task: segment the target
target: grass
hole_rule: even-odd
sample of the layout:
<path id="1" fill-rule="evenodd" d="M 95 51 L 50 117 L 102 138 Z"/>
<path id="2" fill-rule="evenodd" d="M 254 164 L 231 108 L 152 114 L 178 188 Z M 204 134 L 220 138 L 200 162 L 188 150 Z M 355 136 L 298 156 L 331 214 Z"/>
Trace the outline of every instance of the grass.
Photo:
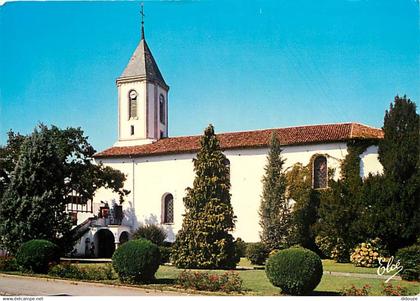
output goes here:
<path id="1" fill-rule="evenodd" d="M 384 279 L 376 279 L 352 277 L 327 275 L 323 275 L 321 282 L 315 290 L 315 295 L 338 295 L 343 288 L 348 288 L 353 284 L 358 287 L 368 284 L 372 287 L 371 292 L 372 295 L 381 295 L 382 287 L 384 283 Z M 252 295 L 280 295 L 280 290 L 272 285 L 267 278 L 264 270 L 239 270 L 237 272 L 243 281 L 243 285 L 247 292 L 245 293 Z M 156 278 L 161 279 L 176 279 L 177 276 L 182 270 L 176 268 L 171 266 L 161 266 L 156 274 Z M 407 287 L 409 295 L 415 295 L 420 293 L 420 282 L 411 282 L 399 280 L 391 280 L 391 282 L 394 286 L 399 285 Z M 216 271 L 209 271 L 209 272 L 221 274 L 225 272 L 217 269 Z"/>
<path id="2" fill-rule="evenodd" d="M 338 295 L 343 288 L 349 288 L 352 284 L 359 288 L 366 284 L 372 286 L 370 295 L 382 295 L 382 291 L 384 280 L 380 279 L 363 278 L 355 276 L 350 277 L 330 275 L 323 275 L 321 282 L 315 290 L 314 295 Z M 247 270 L 236 270 L 242 280 L 246 295 L 258 295 L 267 296 L 280 295 L 280 289 L 273 286 L 266 277 L 264 270 L 258 269 L 251 269 Z M 140 287 L 161 290 L 177 290 L 176 285 L 176 279 L 178 275 L 182 270 L 172 266 L 160 266 L 156 274 L 156 281 L 152 284 L 137 285 Z M 357 268 L 350 264 L 340 264 L 327 260 L 323 260 L 324 271 L 326 271 L 372 274 L 376 273 L 376 269 L 368 268 Z M 399 285 L 407 288 L 409 295 L 416 295 L 420 293 L 420 282 L 411 282 L 394 279 L 390 281 L 394 286 Z M 106 265 L 101 263 L 78 263 L 77 265 L 83 269 L 96 268 Z M 116 280 L 95 281 L 108 284 L 122 285 L 117 278 Z M 249 262 L 243 259 L 239 265 L 243 266 L 253 267 Z M 221 274 L 226 271 L 220 270 L 208 271 L 207 272 Z M 15 274 L 26 275 L 18 272 L 14 272 L 10 274 Z M 213 295 L 215 293 L 207 293 Z"/>
<path id="3" fill-rule="evenodd" d="M 335 272 L 349 273 L 372 274 L 377 274 L 377 268 L 373 268 L 357 267 L 352 264 L 353 263 L 337 263 L 333 260 L 325 259 L 326 260 L 322 260 L 323 266 L 324 271 Z M 241 258 L 240 262 L 239 262 L 238 266 L 242 267 L 251 268 L 263 269 L 264 267 L 265 266 L 254 265 L 246 258 Z"/>
<path id="4" fill-rule="evenodd" d="M 377 268 L 356 267 L 351 263 L 337 263 L 333 260 L 332 260 L 326 259 L 328 260 L 322 260 L 323 266 L 324 271 L 337 272 L 351 273 L 372 274 L 377 274 Z"/>

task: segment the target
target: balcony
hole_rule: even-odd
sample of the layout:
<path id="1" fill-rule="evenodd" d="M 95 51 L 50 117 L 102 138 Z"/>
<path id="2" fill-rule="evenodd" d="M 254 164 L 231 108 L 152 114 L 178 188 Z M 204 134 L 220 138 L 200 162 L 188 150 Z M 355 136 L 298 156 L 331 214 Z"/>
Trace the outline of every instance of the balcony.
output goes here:
<path id="1" fill-rule="evenodd" d="M 122 206 L 120 205 L 115 205 L 111 208 L 110 209 L 106 203 L 105 205 L 100 207 L 98 217 L 94 224 L 97 226 L 102 226 L 121 225 L 122 223 L 123 217 L 123 213 Z"/>

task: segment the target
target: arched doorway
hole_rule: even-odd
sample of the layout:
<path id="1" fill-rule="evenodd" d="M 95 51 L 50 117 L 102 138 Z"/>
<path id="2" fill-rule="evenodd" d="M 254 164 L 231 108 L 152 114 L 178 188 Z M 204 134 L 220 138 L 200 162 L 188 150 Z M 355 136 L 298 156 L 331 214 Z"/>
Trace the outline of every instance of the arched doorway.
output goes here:
<path id="1" fill-rule="evenodd" d="M 119 240 L 119 244 L 120 246 L 129 240 L 129 237 L 128 232 L 125 231 L 121 233 Z"/>
<path id="2" fill-rule="evenodd" d="M 95 235 L 95 240 L 97 251 L 96 253 L 98 258 L 111 258 L 115 250 L 115 242 L 113 233 L 109 230 L 105 229 L 100 229 Z"/>

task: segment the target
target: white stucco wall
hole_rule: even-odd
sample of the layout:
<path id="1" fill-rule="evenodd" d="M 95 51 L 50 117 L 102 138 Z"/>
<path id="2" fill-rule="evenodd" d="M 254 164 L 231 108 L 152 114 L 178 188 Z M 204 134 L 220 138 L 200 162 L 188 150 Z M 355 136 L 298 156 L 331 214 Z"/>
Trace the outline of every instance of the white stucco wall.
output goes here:
<path id="1" fill-rule="evenodd" d="M 128 176 L 124 187 L 131 191 L 124 205 L 125 216 L 124 225 L 130 226 L 134 230 L 140 225 L 146 223 L 161 223 L 162 198 L 167 193 L 171 193 L 174 198 L 174 225 L 163 225 L 168 231 L 170 240 L 174 239 L 175 235 L 182 225 L 182 216 L 184 212 L 183 199 L 187 187 L 192 185 L 194 177 L 192 160 L 196 154 L 175 154 L 173 155 L 143 157 L 134 159 L 124 158 L 105 159 L 101 161 L 106 165 L 121 171 Z M 242 149 L 238 150 L 228 150 L 224 152 L 230 161 L 231 167 L 231 185 L 232 203 L 237 220 L 234 235 L 250 242 L 259 240 L 258 210 L 262 191 L 261 181 L 264 171 L 268 149 Z M 334 177 L 338 178 L 340 162 L 347 154 L 346 143 L 332 143 L 327 144 L 292 146 L 284 147 L 282 155 L 286 159 L 285 170 L 298 162 L 307 165 L 314 154 L 327 154 L 328 166 L 336 169 Z M 362 156 L 362 176 L 369 172 L 380 172 L 382 169 L 377 159 L 375 147 L 369 147 Z M 94 198 L 95 208 L 99 208 L 100 201 L 108 201 L 117 200 L 118 196 L 105 189 L 100 189 Z"/>
<path id="2" fill-rule="evenodd" d="M 136 81 L 118 84 L 118 99 L 119 103 L 118 122 L 118 140 L 116 145 L 120 146 L 144 144 L 145 143 L 150 143 L 160 138 L 160 132 L 162 131 L 164 137 L 167 137 L 167 110 L 168 92 L 162 87 L 155 83 L 148 82 L 144 81 Z M 129 118 L 129 92 L 134 89 L 138 94 L 137 99 L 137 117 Z M 164 124 L 160 122 L 159 115 L 159 97 L 160 93 L 164 96 L 166 109 L 165 114 L 166 119 Z M 131 126 L 134 126 L 134 135 L 131 135 Z"/>
<path id="3" fill-rule="evenodd" d="M 383 171 L 383 167 L 379 161 L 378 156 L 378 146 L 371 146 L 366 149 L 366 151 L 360 156 L 361 160 L 360 166 L 361 165 L 360 175 L 362 178 L 366 178 L 369 174 L 369 173 L 373 174 L 382 173 Z"/>
<path id="4" fill-rule="evenodd" d="M 166 138 L 167 136 L 167 109 L 165 109 L 165 124 L 160 123 L 160 116 L 159 95 L 162 94 L 165 99 L 165 104 L 167 107 L 167 95 L 168 97 L 167 91 L 160 86 L 152 83 L 148 83 L 148 94 L 149 104 L 148 113 L 149 113 L 148 136 L 150 138 L 159 139 L 161 130 Z"/>
<path id="5" fill-rule="evenodd" d="M 118 107 L 119 109 L 118 116 L 119 122 L 118 126 L 119 140 L 131 140 L 142 139 L 146 138 L 146 119 L 145 117 L 147 112 L 146 103 L 146 81 L 138 82 L 124 83 L 120 83 L 118 86 L 118 99 L 119 103 Z M 133 118 L 129 118 L 129 90 L 134 90 L 138 93 L 137 100 L 137 117 Z M 133 125 L 135 130 L 132 136 L 130 127 Z"/>

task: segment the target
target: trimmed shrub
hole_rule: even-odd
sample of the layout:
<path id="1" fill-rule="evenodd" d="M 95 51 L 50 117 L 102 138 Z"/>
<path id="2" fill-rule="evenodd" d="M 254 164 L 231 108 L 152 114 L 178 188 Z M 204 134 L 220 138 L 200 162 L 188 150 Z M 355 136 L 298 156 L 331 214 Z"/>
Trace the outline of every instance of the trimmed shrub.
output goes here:
<path id="1" fill-rule="evenodd" d="M 51 267 L 48 272 L 49 275 L 62 278 L 79 279 L 84 279 L 82 274 L 80 270 L 74 265 L 67 262 L 63 262 L 65 263 L 58 264 Z"/>
<path id="2" fill-rule="evenodd" d="M 140 238 L 146 239 L 159 246 L 163 245 L 165 240 L 167 237 L 167 232 L 162 228 L 156 225 L 152 224 L 148 225 L 142 226 L 135 231 L 133 235 L 133 239 L 142 239 Z"/>
<path id="3" fill-rule="evenodd" d="M 15 258 L 11 256 L 1 256 L 0 259 L 0 271 L 16 271 L 18 270 L 18 266 Z"/>
<path id="4" fill-rule="evenodd" d="M 374 239 L 376 240 L 371 240 L 367 242 L 357 245 L 350 257 L 350 261 L 354 264 L 359 267 L 377 267 L 379 264 L 379 259 L 384 255 L 380 248 L 380 243 L 379 239 Z"/>
<path id="5" fill-rule="evenodd" d="M 396 254 L 396 260 L 400 260 L 400 264 L 403 268 L 401 275 L 402 279 L 411 281 L 420 280 L 420 245 L 411 245 L 413 246 L 406 247 L 398 250 Z"/>
<path id="6" fill-rule="evenodd" d="M 48 271 L 49 265 L 58 262 L 60 253 L 59 247 L 55 244 L 49 241 L 45 240 L 30 240 L 22 245 L 19 249 L 16 254 L 16 261 L 19 266 L 24 270 L 29 271 L 36 273 L 47 273 Z"/>
<path id="7" fill-rule="evenodd" d="M 322 262 L 320 258 L 317 254 L 310 250 L 302 248 L 290 248 L 278 252 L 269 258 L 266 264 L 266 274 L 268 278 L 273 285 L 281 288 L 282 292 L 291 295 L 304 295 L 309 293 L 314 290 L 321 280 L 323 272 Z"/>
<path id="8" fill-rule="evenodd" d="M 240 238 L 238 237 L 235 241 L 235 246 L 237 255 L 239 258 L 244 257 L 246 257 L 246 252 L 247 246 L 245 242 Z"/>
<path id="9" fill-rule="evenodd" d="M 82 280 L 112 280 L 117 278 L 117 276 L 113 269 L 111 264 L 107 264 L 98 266 L 89 264 L 85 266 L 80 266 L 66 262 L 51 267 L 48 273 L 49 275 L 58 277 L 62 278 L 66 278 Z"/>
<path id="10" fill-rule="evenodd" d="M 371 286 L 367 284 L 365 284 L 362 288 L 358 288 L 354 285 L 352 284 L 350 288 L 343 288 L 341 292 L 339 293 L 343 296 L 368 296 L 370 292 Z"/>
<path id="11" fill-rule="evenodd" d="M 207 291 L 222 291 L 227 293 L 232 292 L 241 292 L 243 289 L 242 285 L 242 281 L 238 274 L 233 272 L 226 272 L 221 275 L 204 272 L 200 272 L 196 271 L 194 272 L 185 270 L 179 274 L 177 280 L 178 285 L 185 289 L 191 289 Z"/>
<path id="12" fill-rule="evenodd" d="M 159 249 L 161 258 L 160 263 L 162 264 L 171 262 L 170 261 L 172 249 L 172 247 L 163 246 L 159 246 Z"/>
<path id="13" fill-rule="evenodd" d="M 269 251 L 263 243 L 260 242 L 256 243 L 248 244 L 247 249 L 247 257 L 250 261 L 252 264 L 259 265 L 263 265 L 268 257 L 269 253 Z"/>
<path id="14" fill-rule="evenodd" d="M 160 261 L 160 253 L 157 245 L 145 239 L 135 239 L 127 242 L 115 251 L 112 257 L 112 264 L 119 277 L 122 282 L 134 283 L 148 281 L 154 279 L 154 275 L 159 267 Z"/>

